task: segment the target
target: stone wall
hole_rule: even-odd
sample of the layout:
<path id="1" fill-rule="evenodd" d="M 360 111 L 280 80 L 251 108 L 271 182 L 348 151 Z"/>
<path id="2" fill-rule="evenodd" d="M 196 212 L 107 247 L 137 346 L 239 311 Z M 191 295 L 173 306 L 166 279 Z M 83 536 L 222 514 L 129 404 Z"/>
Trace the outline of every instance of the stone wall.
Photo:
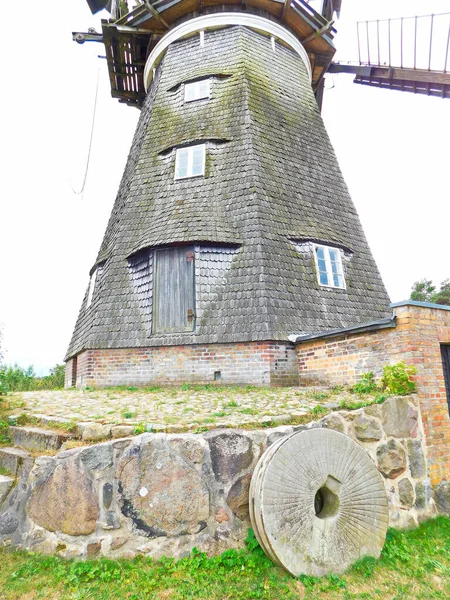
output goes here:
<path id="1" fill-rule="evenodd" d="M 382 405 L 375 405 L 354 411 L 338 411 L 331 413 L 320 421 L 297 427 L 288 426 L 253 431 L 233 430 L 213 430 L 205 434 L 148 434 L 61 452 L 56 455 L 24 460 L 18 483 L 0 505 L 0 541 L 36 551 L 84 558 L 99 555 L 130 557 L 140 553 L 154 557 L 166 556 L 185 557 L 194 546 L 213 555 L 231 547 L 243 547 L 249 525 L 248 494 L 251 475 L 260 456 L 271 443 L 299 428 L 326 427 L 347 433 L 366 449 L 384 477 L 390 510 L 390 524 L 395 527 L 411 527 L 440 510 L 450 512 L 447 489 L 439 488 L 433 492 L 427 472 L 423 427 L 417 397 L 391 398 Z"/>
<path id="2" fill-rule="evenodd" d="M 162 384 L 197 383 L 245 384 L 260 385 L 298 385 L 298 369 L 294 345 L 290 343 L 266 342 L 248 342 L 250 343 L 195 345 L 136 348 L 87 350 L 77 355 L 76 378 L 76 387 L 94 386 Z M 74 359 L 70 359 L 66 366 L 66 387 L 71 387 L 73 379 Z"/>
<path id="3" fill-rule="evenodd" d="M 306 341 L 297 346 L 300 385 L 320 384 L 325 385 L 350 385 L 356 382 L 360 374 L 372 370 L 377 376 L 382 375 L 383 366 L 401 361 L 413 365 L 418 369 L 415 378 L 424 424 L 424 429 L 427 442 L 428 467 L 432 485 L 450 482 L 450 433 L 449 400 L 446 394 L 440 344 L 450 344 L 450 307 L 425 306 L 409 302 L 394 306 L 397 327 L 364 333 L 349 334 Z"/>

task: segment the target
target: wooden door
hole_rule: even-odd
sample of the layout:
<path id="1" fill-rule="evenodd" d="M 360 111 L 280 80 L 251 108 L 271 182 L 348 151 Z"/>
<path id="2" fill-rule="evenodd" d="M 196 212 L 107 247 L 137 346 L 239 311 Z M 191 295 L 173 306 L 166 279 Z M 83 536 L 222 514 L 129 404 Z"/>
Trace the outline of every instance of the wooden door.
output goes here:
<path id="1" fill-rule="evenodd" d="M 195 324 L 195 299 L 194 276 L 194 248 L 185 246 L 170 248 L 156 250 L 154 256 L 154 273 L 155 273 L 153 294 L 154 300 L 154 333 L 172 333 L 193 331 Z"/>
<path id="2" fill-rule="evenodd" d="M 443 365 L 444 376 L 447 398 L 447 402 L 449 406 L 449 413 L 450 411 L 450 344 L 441 344 L 441 353 Z"/>

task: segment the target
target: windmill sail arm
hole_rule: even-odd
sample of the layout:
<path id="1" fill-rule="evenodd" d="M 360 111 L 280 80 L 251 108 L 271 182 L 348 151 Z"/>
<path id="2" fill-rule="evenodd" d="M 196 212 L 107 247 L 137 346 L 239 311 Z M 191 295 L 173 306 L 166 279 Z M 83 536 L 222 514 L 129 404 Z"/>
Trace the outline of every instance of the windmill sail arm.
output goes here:
<path id="1" fill-rule="evenodd" d="M 429 95 L 450 98 L 450 72 L 431 71 L 424 69 L 417 69 L 383 66 L 374 66 L 332 63 L 329 68 L 329 73 L 346 73 L 355 75 L 354 82 L 360 84 L 400 90 Z"/>

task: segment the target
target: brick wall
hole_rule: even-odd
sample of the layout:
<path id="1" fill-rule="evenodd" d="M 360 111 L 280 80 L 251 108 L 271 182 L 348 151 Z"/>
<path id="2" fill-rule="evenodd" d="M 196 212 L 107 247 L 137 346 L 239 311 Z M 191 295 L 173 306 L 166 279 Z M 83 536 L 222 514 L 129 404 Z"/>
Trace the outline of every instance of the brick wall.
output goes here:
<path id="1" fill-rule="evenodd" d="M 91 386 L 100 387 L 115 385 L 178 384 L 187 382 L 196 383 L 209 383 L 267 385 L 298 385 L 298 368 L 294 345 L 289 343 L 265 342 L 253 342 L 249 343 L 198 345 L 146 348 L 106 349 L 86 350 L 77 356 L 77 364 L 76 383 L 77 387 Z M 70 387 L 73 374 L 73 359 L 66 364 L 66 386 Z"/>
<path id="2" fill-rule="evenodd" d="M 320 384 L 325 385 L 350 385 L 356 382 L 361 373 L 372 371 L 378 376 L 382 374 L 383 366 L 401 361 L 414 365 L 417 369 L 416 381 L 427 445 L 428 467 L 431 484 L 435 485 L 450 479 L 450 424 L 448 404 L 445 387 L 440 345 L 450 343 L 450 310 L 409 304 L 394 306 L 397 327 L 364 333 L 343 335 L 326 339 L 305 341 L 297 346 L 300 385 Z"/>

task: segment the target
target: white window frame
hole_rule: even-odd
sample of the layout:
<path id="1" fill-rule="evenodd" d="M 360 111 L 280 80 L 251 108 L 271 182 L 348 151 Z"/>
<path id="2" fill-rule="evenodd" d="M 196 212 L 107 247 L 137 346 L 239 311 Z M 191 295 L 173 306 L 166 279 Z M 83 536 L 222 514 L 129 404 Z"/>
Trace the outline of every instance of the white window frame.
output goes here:
<path id="1" fill-rule="evenodd" d="M 204 176 L 205 172 L 206 144 L 196 144 L 198 145 L 187 146 L 180 148 L 176 148 L 175 170 L 175 174 L 174 179 L 177 180 L 185 179 L 195 177 L 199 177 Z M 193 174 L 193 161 L 194 151 L 200 148 L 202 149 L 202 172 Z M 187 153 L 187 175 L 179 175 L 179 164 L 183 153 Z"/>
<path id="2" fill-rule="evenodd" d="M 97 275 L 97 271 L 98 269 L 96 268 L 90 277 L 88 294 L 87 301 L 87 309 L 91 305 L 95 288 L 95 286 Z"/>
<path id="3" fill-rule="evenodd" d="M 344 274 L 341 249 L 334 247 L 321 244 L 314 244 L 314 254 L 318 283 L 320 287 L 327 287 L 337 289 L 346 289 L 346 284 Z M 325 284 L 321 283 L 320 278 L 320 272 L 317 251 L 320 248 L 324 250 L 324 257 L 326 268 L 327 282 L 329 283 Z M 330 256 L 330 250 L 335 251 L 338 258 L 336 262 L 338 266 L 338 271 L 337 275 L 341 277 L 342 285 L 335 285 L 333 276 L 332 263 Z"/>
<path id="4" fill-rule="evenodd" d="M 198 80 L 184 84 L 184 102 L 188 103 L 203 99 L 209 99 L 211 91 L 211 79 L 202 79 Z M 191 96 L 189 96 L 189 91 L 193 92 Z M 201 90 L 206 87 L 206 89 Z"/>
<path id="5" fill-rule="evenodd" d="M 98 264 L 98 265 L 95 269 L 90 278 L 88 294 L 86 306 L 87 308 L 91 305 L 93 297 L 95 290 L 96 282 L 98 278 L 101 274 L 103 269 L 103 262 L 102 264 Z"/>

